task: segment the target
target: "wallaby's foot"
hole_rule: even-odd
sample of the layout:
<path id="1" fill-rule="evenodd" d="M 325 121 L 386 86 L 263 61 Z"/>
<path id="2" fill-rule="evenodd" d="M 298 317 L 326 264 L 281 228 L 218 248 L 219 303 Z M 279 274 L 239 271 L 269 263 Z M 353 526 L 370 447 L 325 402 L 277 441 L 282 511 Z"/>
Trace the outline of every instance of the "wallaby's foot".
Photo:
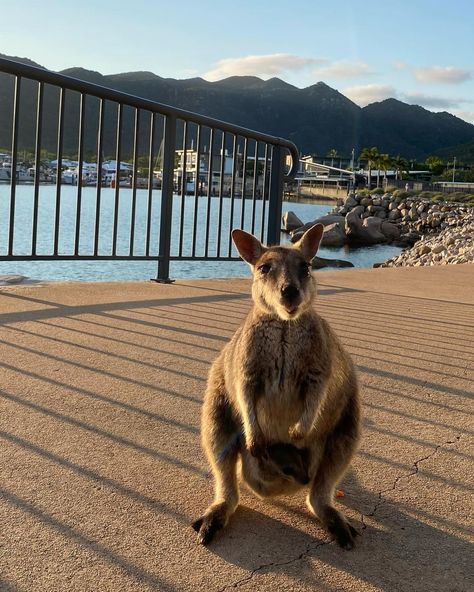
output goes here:
<path id="1" fill-rule="evenodd" d="M 224 528 L 231 514 L 228 504 L 225 501 L 220 503 L 211 505 L 203 516 L 194 521 L 192 524 L 193 529 L 198 533 L 198 539 L 199 543 L 206 545 L 210 543 L 218 532 Z"/>
<path id="2" fill-rule="evenodd" d="M 330 534 L 333 535 L 339 546 L 347 550 L 351 550 L 354 546 L 355 542 L 355 537 L 359 535 L 358 531 L 333 507 L 329 507 L 325 509 L 324 516 L 321 517 L 324 525 Z"/>

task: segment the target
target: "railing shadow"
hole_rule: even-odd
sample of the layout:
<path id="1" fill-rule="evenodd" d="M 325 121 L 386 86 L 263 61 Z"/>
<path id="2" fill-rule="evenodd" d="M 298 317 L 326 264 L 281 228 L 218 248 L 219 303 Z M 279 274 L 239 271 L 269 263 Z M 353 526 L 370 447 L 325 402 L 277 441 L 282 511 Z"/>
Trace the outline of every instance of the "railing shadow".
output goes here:
<path id="1" fill-rule="evenodd" d="M 16 299 L 47 306 L 47 309 L 29 310 L 16 313 L 0 313 L 0 325 L 4 325 L 17 322 L 23 322 L 41 320 L 57 317 L 67 317 L 88 314 L 102 314 L 106 317 L 108 312 L 117 310 L 130 311 L 137 309 L 165 306 L 171 306 L 184 303 L 191 304 L 195 302 L 207 303 L 229 301 L 241 299 L 248 300 L 250 294 L 242 293 L 226 293 L 201 296 L 195 296 L 159 299 L 138 300 L 111 302 L 99 304 L 89 304 L 72 306 L 27 296 L 19 292 L 1 291 L 0 297 Z M 113 315 L 108 315 L 113 319 Z"/>
<path id="2" fill-rule="evenodd" d="M 51 514 L 41 509 L 14 493 L 4 488 L 0 488 L 0 496 L 4 502 L 26 515 L 35 519 L 55 533 L 76 544 L 87 551 L 91 552 L 107 563 L 119 568 L 127 578 L 146 585 L 153 590 L 168 592 L 176 592 L 176 588 L 161 577 L 138 565 L 134 562 L 114 551 L 105 545 L 83 534 L 77 529 L 60 520 Z"/>

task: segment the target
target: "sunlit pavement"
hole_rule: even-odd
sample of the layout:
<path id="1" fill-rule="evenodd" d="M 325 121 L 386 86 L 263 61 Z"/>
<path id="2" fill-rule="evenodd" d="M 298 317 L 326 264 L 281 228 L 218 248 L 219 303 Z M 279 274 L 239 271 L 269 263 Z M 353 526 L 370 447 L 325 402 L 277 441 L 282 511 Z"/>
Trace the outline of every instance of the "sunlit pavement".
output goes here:
<path id="1" fill-rule="evenodd" d="M 250 283 L 246 280 L 182 281 L 169 286 L 151 283 L 57 284 L 0 288 L 0 451 L 0 590 L 5 592 L 136 591 L 301 590 L 470 591 L 474 579 L 473 544 L 473 466 L 474 266 L 319 272 L 318 311 L 330 321 L 358 364 L 364 404 L 364 434 L 361 448 L 342 486 L 346 496 L 337 501 L 361 533 L 354 552 L 340 551 L 306 510 L 303 495 L 263 503 L 244 491 L 241 505 L 226 531 L 207 549 L 200 546 L 189 524 L 211 500 L 212 484 L 199 442 L 200 409 L 208 366 L 248 312 Z"/>

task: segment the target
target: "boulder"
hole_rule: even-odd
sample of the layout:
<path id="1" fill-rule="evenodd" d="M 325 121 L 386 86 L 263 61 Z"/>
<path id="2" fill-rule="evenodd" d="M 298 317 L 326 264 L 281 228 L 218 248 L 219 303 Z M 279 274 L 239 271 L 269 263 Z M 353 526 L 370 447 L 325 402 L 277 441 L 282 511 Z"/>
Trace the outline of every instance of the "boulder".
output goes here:
<path id="1" fill-rule="evenodd" d="M 400 237 L 401 231 L 397 225 L 387 220 L 383 220 L 380 227 L 380 230 L 389 241 L 398 240 Z"/>
<path id="2" fill-rule="evenodd" d="M 364 213 L 365 209 L 364 206 L 360 205 L 359 205 L 351 209 L 353 210 L 351 211 L 356 213 L 356 215 L 360 216 Z"/>
<path id="3" fill-rule="evenodd" d="M 283 229 L 288 232 L 295 230 L 303 226 L 303 222 L 299 218 L 293 211 L 285 211 L 282 216 L 282 221 Z"/>
<path id="4" fill-rule="evenodd" d="M 345 227 L 345 217 L 338 214 L 328 214 L 317 219 L 313 221 L 302 225 L 298 228 L 291 232 L 291 242 L 294 243 L 298 241 L 304 233 L 307 230 L 317 223 L 323 224 L 324 226 L 328 226 L 334 224 L 338 224 L 343 230 Z"/>
<path id="5" fill-rule="evenodd" d="M 302 225 L 294 231 L 299 232 L 303 231 L 304 232 L 316 224 L 321 224 L 324 226 L 328 226 L 331 224 L 339 224 L 344 229 L 344 225 L 345 217 L 338 214 L 326 214 L 326 216 L 322 216 L 311 222 L 306 222 L 308 223 Z"/>
<path id="6" fill-rule="evenodd" d="M 25 280 L 27 280 L 27 277 L 22 275 L 14 274 L 6 274 L 4 275 L 0 275 L 0 285 L 16 284 L 20 284 L 21 283 Z"/>
<path id="7" fill-rule="evenodd" d="M 368 211 L 373 215 L 374 215 L 378 212 L 382 212 L 381 211 L 385 212 L 385 208 L 384 208 L 381 206 L 371 205 L 367 207 L 367 211 Z"/>
<path id="8" fill-rule="evenodd" d="M 339 268 L 348 267 L 355 267 L 352 263 L 348 261 L 336 259 L 330 259 L 322 258 L 317 256 L 312 259 L 312 269 L 320 269 L 326 267 L 335 267 Z"/>
<path id="9" fill-rule="evenodd" d="M 400 212 L 398 209 L 394 209 L 390 211 L 388 215 L 388 219 L 392 221 L 395 220 L 397 220 L 402 217 L 401 216 Z"/>
<path id="10" fill-rule="evenodd" d="M 347 240 L 345 232 L 337 222 L 328 226 L 325 226 L 323 235 L 321 241 L 321 245 L 325 247 L 338 247 L 342 246 L 346 244 Z"/>
<path id="11" fill-rule="evenodd" d="M 346 199 L 344 203 L 344 207 L 347 209 L 349 209 L 358 205 L 358 202 L 353 195 L 349 195 Z"/>
<path id="12" fill-rule="evenodd" d="M 345 221 L 346 227 L 346 235 L 351 243 L 359 245 L 371 245 L 386 241 L 385 235 L 379 230 L 382 223 L 382 219 L 371 216 L 362 220 L 351 212 L 349 212 L 346 217 Z"/>
<path id="13" fill-rule="evenodd" d="M 364 197 L 360 200 L 360 204 L 364 206 L 368 206 L 373 204 L 372 199 L 369 197 Z"/>
<path id="14" fill-rule="evenodd" d="M 411 231 L 409 232 L 401 235 L 399 240 L 396 242 L 397 246 L 404 246 L 402 247 L 410 246 L 410 247 L 414 245 L 421 238 L 421 234 L 416 232 Z"/>

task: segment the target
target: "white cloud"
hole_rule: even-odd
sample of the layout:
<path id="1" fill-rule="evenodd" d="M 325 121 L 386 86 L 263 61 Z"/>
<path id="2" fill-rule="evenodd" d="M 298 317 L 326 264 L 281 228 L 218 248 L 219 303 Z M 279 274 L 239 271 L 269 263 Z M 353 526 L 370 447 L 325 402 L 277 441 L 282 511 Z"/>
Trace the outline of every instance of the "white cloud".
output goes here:
<path id="1" fill-rule="evenodd" d="M 373 74 L 368 64 L 361 61 L 340 60 L 334 62 L 326 67 L 315 69 L 314 74 L 323 78 L 335 78 L 340 79 L 355 78 Z"/>
<path id="2" fill-rule="evenodd" d="M 474 111 L 467 111 L 456 109 L 452 109 L 452 114 L 470 123 L 474 124 Z"/>
<path id="3" fill-rule="evenodd" d="M 397 91 L 393 86 L 380 84 L 367 84 L 369 85 L 354 86 L 346 88 L 341 91 L 345 96 L 361 106 L 365 106 L 371 103 L 383 100 L 389 98 L 395 98 L 397 95 Z"/>
<path id="4" fill-rule="evenodd" d="M 463 98 L 450 98 L 430 95 L 426 95 L 422 93 L 408 93 L 403 95 L 403 100 L 411 104 L 420 105 L 424 107 L 438 109 L 450 109 L 458 107 L 460 103 L 465 102 Z"/>
<path id="5" fill-rule="evenodd" d="M 264 78 L 280 75 L 285 72 L 302 70 L 310 66 L 326 63 L 326 59 L 307 58 L 289 54 L 270 54 L 268 55 L 253 55 L 237 58 L 229 58 L 221 60 L 217 63 L 216 67 L 203 75 L 204 78 L 211 81 L 219 80 L 231 76 L 235 76 L 252 75 Z"/>
<path id="6" fill-rule="evenodd" d="M 415 71 L 415 75 L 416 79 L 422 82 L 433 83 L 454 84 L 458 84 L 464 82 L 472 77 L 472 73 L 468 70 L 463 69 L 450 66 L 445 67 L 437 66 L 427 67 L 417 68 Z"/>

